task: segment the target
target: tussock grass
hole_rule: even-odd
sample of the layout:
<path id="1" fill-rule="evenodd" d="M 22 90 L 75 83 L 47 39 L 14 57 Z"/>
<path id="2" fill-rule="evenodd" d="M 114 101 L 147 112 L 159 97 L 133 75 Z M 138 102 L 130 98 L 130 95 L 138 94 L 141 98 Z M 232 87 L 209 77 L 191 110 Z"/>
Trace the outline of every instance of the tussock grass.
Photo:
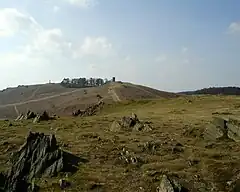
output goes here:
<path id="1" fill-rule="evenodd" d="M 52 121 L 34 124 L 29 121 L 18 122 L 12 121 L 0 121 L 0 171 L 6 170 L 9 164 L 7 163 L 11 153 L 17 150 L 20 145 L 24 142 L 25 137 L 29 131 L 36 131 L 43 132 L 48 134 L 52 133 L 56 134 L 59 145 L 64 149 L 89 160 L 89 162 L 79 165 L 79 169 L 77 173 L 67 177 L 71 182 L 72 186 L 67 191 L 155 191 L 162 173 L 167 173 L 178 177 L 186 183 L 190 190 L 203 188 L 209 192 L 213 187 L 217 191 L 226 191 L 225 185 L 239 169 L 240 165 L 238 158 L 240 154 L 240 150 L 239 143 L 220 141 L 209 147 L 205 147 L 210 144 L 205 142 L 201 135 L 207 125 L 211 120 L 214 113 L 219 112 L 220 117 L 222 112 L 229 112 L 228 116 L 240 116 L 240 101 L 239 97 L 229 96 L 187 96 L 170 99 L 138 100 L 106 105 L 100 115 L 89 117 L 79 118 L 65 117 Z M 112 122 L 120 118 L 125 115 L 131 115 L 132 112 L 137 114 L 140 120 L 152 122 L 153 131 L 149 132 L 111 132 L 109 128 Z M 123 147 L 144 159 L 144 164 L 137 166 L 121 163 L 117 160 Z M 63 178 L 67 175 L 61 175 L 57 178 L 40 179 L 38 182 L 41 186 L 43 191 L 60 191 L 57 184 L 59 178 Z M 152 141 L 161 144 L 153 154 L 148 151 L 142 151 L 139 147 L 143 143 Z M 173 147 L 178 143 L 183 144 L 183 150 L 179 152 L 173 152 Z"/>

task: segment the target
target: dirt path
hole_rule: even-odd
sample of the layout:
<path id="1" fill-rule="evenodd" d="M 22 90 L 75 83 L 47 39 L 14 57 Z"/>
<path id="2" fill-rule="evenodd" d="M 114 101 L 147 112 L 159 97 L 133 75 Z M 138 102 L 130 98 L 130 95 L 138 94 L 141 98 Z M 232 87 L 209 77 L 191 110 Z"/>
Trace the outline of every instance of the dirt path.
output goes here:
<path id="1" fill-rule="evenodd" d="M 38 87 L 32 94 L 28 99 L 29 100 L 31 100 L 36 94 L 40 89 L 42 87 Z"/>
<path id="2" fill-rule="evenodd" d="M 114 89 L 115 88 L 110 87 L 108 90 L 108 92 L 111 96 L 114 101 L 116 102 L 120 102 L 121 100 Z"/>
<path id="3" fill-rule="evenodd" d="M 16 105 L 14 105 L 14 109 L 16 112 L 17 116 L 19 116 L 19 112 Z"/>
<path id="4" fill-rule="evenodd" d="M 50 99 L 66 95 L 76 92 L 83 91 L 80 89 L 76 89 L 78 90 L 74 90 L 70 92 L 67 92 L 59 94 L 46 97 L 37 99 L 29 100 L 22 102 L 15 103 L 3 105 L 0 105 L 0 108 L 11 107 L 19 106 L 25 104 L 32 103 L 36 102 Z"/>

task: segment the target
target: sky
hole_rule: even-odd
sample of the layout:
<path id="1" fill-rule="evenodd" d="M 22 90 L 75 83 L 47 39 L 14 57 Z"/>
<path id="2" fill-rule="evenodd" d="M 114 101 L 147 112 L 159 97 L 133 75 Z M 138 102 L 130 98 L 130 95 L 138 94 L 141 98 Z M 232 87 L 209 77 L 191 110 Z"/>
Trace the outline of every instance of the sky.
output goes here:
<path id="1" fill-rule="evenodd" d="M 119 80 L 150 86 L 164 91 L 183 91 L 215 86 L 240 86 L 240 0 L 152 0 L 148 1 L 143 0 L 8 0 L 0 2 L 0 89 L 21 85 L 52 82 L 60 82 L 63 78 L 92 77 L 112 78 L 114 76 Z"/>

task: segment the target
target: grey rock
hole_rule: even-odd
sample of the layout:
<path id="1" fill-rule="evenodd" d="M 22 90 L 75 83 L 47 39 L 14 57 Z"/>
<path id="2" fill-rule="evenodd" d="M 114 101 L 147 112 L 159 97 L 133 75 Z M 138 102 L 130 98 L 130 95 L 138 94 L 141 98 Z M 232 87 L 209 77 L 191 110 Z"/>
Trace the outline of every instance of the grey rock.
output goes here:
<path id="1" fill-rule="evenodd" d="M 174 189 L 170 181 L 166 175 L 163 175 L 159 186 L 156 191 L 159 192 L 174 192 Z"/>
<path id="2" fill-rule="evenodd" d="M 24 118 L 24 119 L 28 120 L 29 119 L 33 119 L 37 116 L 34 112 L 30 111 L 28 111 Z"/>
<path id="3" fill-rule="evenodd" d="M 210 140 L 215 141 L 220 139 L 224 139 L 233 140 L 236 142 L 240 142 L 240 119 L 234 118 L 230 118 L 227 120 L 226 118 L 218 117 L 213 117 L 213 121 L 212 124 L 209 124 L 204 133 L 204 137 L 206 140 Z"/>
<path id="4" fill-rule="evenodd" d="M 156 191 L 159 192 L 187 192 L 188 190 L 181 185 L 176 179 L 170 179 L 168 176 L 164 175 L 163 175 L 160 182 L 160 185 L 158 186 Z"/>
<path id="5" fill-rule="evenodd" d="M 12 155 L 11 161 L 12 165 L 6 177 L 5 191 L 18 192 L 24 192 L 30 190 L 28 182 L 33 180 L 34 178 L 39 177 L 43 175 L 50 177 L 55 176 L 60 172 L 65 171 L 69 172 L 76 171 L 74 166 L 77 165 L 80 159 L 59 149 L 56 139 L 54 135 L 45 135 L 42 133 L 34 133 L 30 132 L 27 138 L 27 140 L 13 156 Z"/>
<path id="6" fill-rule="evenodd" d="M 21 113 L 15 120 L 15 121 L 19 121 L 23 119 L 24 117 L 23 113 L 22 115 Z"/>
<path id="7" fill-rule="evenodd" d="M 121 120 L 115 121 L 111 124 L 110 129 L 112 131 L 118 131 L 122 130 L 129 131 L 151 131 L 152 129 L 152 127 L 148 124 L 146 124 L 142 122 L 140 122 L 136 114 L 133 113 L 131 116 L 125 116 L 120 119 Z"/>
<path id="8" fill-rule="evenodd" d="M 228 133 L 228 137 L 232 139 L 237 142 L 240 142 L 240 120 L 235 118 L 230 118 L 228 122 L 227 123 Z"/>
<path id="9" fill-rule="evenodd" d="M 217 126 L 221 128 L 222 129 L 226 129 L 226 125 L 228 120 L 226 118 L 222 117 L 218 117 L 214 116 L 213 119 L 212 123 Z"/>
<path id="10" fill-rule="evenodd" d="M 216 140 L 220 138 L 224 137 L 224 131 L 219 127 L 213 124 L 209 124 L 205 130 L 204 134 L 204 138 L 207 140 Z"/>
<path id="11" fill-rule="evenodd" d="M 33 123 L 37 123 L 41 121 L 44 121 L 53 120 L 56 118 L 54 117 L 50 117 L 48 113 L 45 111 L 40 115 L 38 115 L 34 118 Z"/>

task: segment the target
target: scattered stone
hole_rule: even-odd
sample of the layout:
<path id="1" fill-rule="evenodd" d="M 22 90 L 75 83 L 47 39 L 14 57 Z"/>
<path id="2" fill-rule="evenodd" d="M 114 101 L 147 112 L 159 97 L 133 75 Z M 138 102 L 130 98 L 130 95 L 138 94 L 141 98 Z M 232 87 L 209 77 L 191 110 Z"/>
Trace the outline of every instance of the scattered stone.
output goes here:
<path id="1" fill-rule="evenodd" d="M 122 117 L 119 121 L 115 121 L 111 124 L 110 129 L 111 131 L 115 131 L 116 132 L 121 130 L 132 131 L 151 131 L 152 129 L 150 123 L 146 123 L 140 122 L 136 114 L 133 113 L 130 117 L 125 117 L 127 116 Z"/>
<path id="2" fill-rule="evenodd" d="M 73 112 L 72 115 L 73 116 L 81 116 L 79 117 L 91 116 L 95 115 L 103 108 L 104 104 L 104 102 L 103 101 L 99 101 L 98 103 L 91 105 L 84 110 L 80 110 L 80 109 Z"/>
<path id="3" fill-rule="evenodd" d="M 59 180 L 59 185 L 62 190 L 66 188 L 70 187 L 70 185 L 71 185 L 69 181 L 62 179 Z"/>
<path id="4" fill-rule="evenodd" d="M 8 173 L 5 177 L 5 191 L 18 192 L 24 192 L 29 190 L 29 182 L 31 183 L 34 178 L 40 177 L 43 175 L 48 177 L 55 176 L 60 172 L 73 172 L 77 170 L 76 166 L 81 159 L 69 153 L 63 151 L 59 149 L 56 139 L 54 135 L 45 135 L 42 133 L 34 133 L 30 132 L 27 138 L 27 140 L 20 148 L 17 152 L 12 155 L 11 161 L 12 165 Z"/>
<path id="5" fill-rule="evenodd" d="M 161 145 L 153 141 L 149 141 L 143 144 L 138 145 L 138 147 L 141 147 L 141 151 L 143 152 L 146 151 L 146 152 L 153 153 L 154 154 L 160 146 Z"/>
<path id="6" fill-rule="evenodd" d="M 184 150 L 183 146 L 176 145 L 172 147 L 172 154 L 174 154 L 184 152 Z"/>
<path id="7" fill-rule="evenodd" d="M 121 154 L 120 152 L 120 157 L 118 158 L 124 162 L 124 163 L 129 164 L 136 164 L 144 162 L 132 152 L 131 153 L 127 150 L 124 148 L 123 147 Z"/>
<path id="8" fill-rule="evenodd" d="M 168 176 L 164 175 L 163 175 L 161 179 L 160 184 L 157 188 L 156 192 L 187 192 L 188 190 L 186 188 L 182 187 L 180 183 L 174 179 L 170 179 Z"/>

